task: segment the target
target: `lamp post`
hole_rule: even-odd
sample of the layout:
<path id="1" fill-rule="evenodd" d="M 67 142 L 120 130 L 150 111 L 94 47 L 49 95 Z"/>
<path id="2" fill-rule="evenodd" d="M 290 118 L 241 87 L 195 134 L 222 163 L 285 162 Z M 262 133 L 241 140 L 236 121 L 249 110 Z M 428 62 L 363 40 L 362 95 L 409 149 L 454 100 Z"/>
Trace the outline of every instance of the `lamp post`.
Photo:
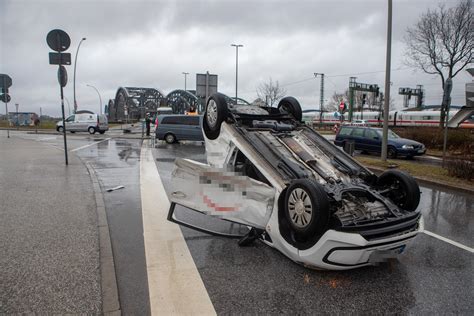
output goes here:
<path id="1" fill-rule="evenodd" d="M 187 91 L 187 75 L 190 73 L 186 72 L 182 72 L 182 73 L 184 76 L 184 81 L 185 83 L 184 88 L 185 86 L 184 90 Z"/>
<path id="2" fill-rule="evenodd" d="M 87 86 L 93 88 L 97 93 L 99 97 L 100 107 L 100 114 L 102 114 L 102 103 L 101 96 L 97 88 L 94 86 L 87 84 Z"/>
<path id="3" fill-rule="evenodd" d="M 71 115 L 70 108 L 70 103 L 67 97 L 65 97 L 65 99 L 67 103 L 68 107 L 68 111 L 69 115 Z"/>
<path id="4" fill-rule="evenodd" d="M 243 45 L 239 44 L 232 44 L 230 45 L 236 48 L 236 73 L 235 94 L 235 101 L 237 105 L 238 95 L 238 61 L 238 49 L 239 47 L 243 47 Z"/>
<path id="5" fill-rule="evenodd" d="M 74 109 L 74 114 L 77 110 L 77 105 L 75 84 L 76 80 L 76 70 L 77 58 L 79 51 L 79 49 L 83 41 L 87 39 L 84 37 L 80 41 L 76 52 L 74 66 L 73 84 L 73 85 Z"/>

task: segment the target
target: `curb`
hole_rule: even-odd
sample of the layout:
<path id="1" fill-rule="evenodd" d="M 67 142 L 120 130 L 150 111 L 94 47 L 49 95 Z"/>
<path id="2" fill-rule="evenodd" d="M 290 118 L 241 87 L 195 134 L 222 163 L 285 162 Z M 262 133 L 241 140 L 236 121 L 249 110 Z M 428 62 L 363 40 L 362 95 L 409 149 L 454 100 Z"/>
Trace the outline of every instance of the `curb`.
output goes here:
<path id="1" fill-rule="evenodd" d="M 99 236 L 100 262 L 101 283 L 102 301 L 102 313 L 106 315 L 121 315 L 120 305 L 118 291 L 113 254 L 105 208 L 105 205 L 99 182 L 94 170 L 90 164 L 86 162 L 84 162 L 92 180 L 96 203 L 98 220 Z"/>
<path id="2" fill-rule="evenodd" d="M 423 184 L 434 185 L 453 190 L 463 191 L 463 192 L 471 194 L 474 194 L 474 189 L 464 187 L 459 185 L 447 184 L 447 183 L 435 180 L 427 179 L 413 176 L 416 180 Z M 379 174 L 390 169 L 385 169 L 374 167 L 370 167 L 366 166 L 369 170 L 377 174 Z"/>

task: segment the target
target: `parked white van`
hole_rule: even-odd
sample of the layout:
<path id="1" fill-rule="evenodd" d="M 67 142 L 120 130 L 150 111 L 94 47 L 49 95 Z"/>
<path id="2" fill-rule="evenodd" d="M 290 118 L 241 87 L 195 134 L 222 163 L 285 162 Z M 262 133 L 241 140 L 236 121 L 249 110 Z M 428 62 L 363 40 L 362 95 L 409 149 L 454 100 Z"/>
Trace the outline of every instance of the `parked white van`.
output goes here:
<path id="1" fill-rule="evenodd" d="M 90 134 L 94 134 L 98 132 L 102 134 L 109 129 L 108 125 L 108 121 L 106 115 L 93 113 L 92 111 L 81 110 L 70 116 L 65 120 L 66 124 L 66 131 L 70 131 L 71 133 L 78 132 L 89 132 Z M 62 133 L 64 129 L 62 120 L 56 123 L 56 130 Z"/>

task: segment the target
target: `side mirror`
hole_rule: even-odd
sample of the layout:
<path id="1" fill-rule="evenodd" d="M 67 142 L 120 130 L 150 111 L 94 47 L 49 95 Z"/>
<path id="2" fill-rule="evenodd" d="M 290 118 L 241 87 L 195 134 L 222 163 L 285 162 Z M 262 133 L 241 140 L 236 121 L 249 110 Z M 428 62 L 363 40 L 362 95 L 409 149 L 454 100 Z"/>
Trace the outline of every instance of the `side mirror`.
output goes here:
<path id="1" fill-rule="evenodd" d="M 377 136 L 373 136 L 373 139 L 378 140 L 380 138 Z"/>

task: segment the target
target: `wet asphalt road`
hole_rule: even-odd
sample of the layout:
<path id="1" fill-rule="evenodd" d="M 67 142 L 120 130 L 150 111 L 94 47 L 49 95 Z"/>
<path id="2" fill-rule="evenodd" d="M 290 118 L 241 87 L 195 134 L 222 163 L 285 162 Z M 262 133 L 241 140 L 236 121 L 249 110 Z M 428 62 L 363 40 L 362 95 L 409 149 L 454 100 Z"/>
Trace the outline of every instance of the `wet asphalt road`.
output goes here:
<path id="1" fill-rule="evenodd" d="M 186 228 L 181 229 L 214 306 L 218 314 L 292 314 L 339 313 L 378 314 L 382 313 L 399 314 L 470 314 L 474 311 L 473 254 L 422 233 L 401 258 L 376 266 L 340 272 L 310 270 L 295 264 L 277 251 L 259 242 L 250 247 L 243 248 L 238 246 L 236 240 L 209 236 Z M 425 220 L 425 229 L 464 244 L 470 247 L 474 247 L 474 196 L 434 187 L 423 186 L 420 206 Z M 172 145 L 160 144 L 154 152 L 157 167 L 166 190 L 168 190 L 174 157 L 182 157 L 205 161 L 204 147 L 197 142 L 184 145 Z M 178 219 L 202 223 L 206 221 L 190 212 L 181 209 L 176 211 Z"/>
<path id="2" fill-rule="evenodd" d="M 427 235 L 421 234 L 401 258 L 378 266 L 339 272 L 310 270 L 295 264 L 277 251 L 259 242 L 245 248 L 239 247 L 236 240 L 213 237 L 182 227 L 183 234 L 217 314 L 313 314 L 317 313 L 400 314 L 471 314 L 474 310 L 473 254 Z M 104 189 L 118 185 L 124 185 L 125 189 L 104 194 L 111 235 L 117 273 L 121 306 L 124 314 L 147 314 L 149 309 L 141 217 L 139 183 L 139 140 L 113 139 L 78 151 L 78 155 L 92 164 Z M 421 205 L 426 229 L 470 247 L 474 247 L 473 196 L 440 188 L 423 186 Z M 173 162 L 176 156 L 205 161 L 204 146 L 198 143 L 169 145 L 161 144 L 154 150 L 157 167 L 166 190 L 168 190 Z M 71 146 L 79 147 L 104 138 L 110 135 L 90 136 L 85 134 L 71 139 Z M 210 221 L 179 208 L 177 212 L 180 219 L 201 223 Z M 53 146 L 62 146 L 58 139 L 44 139 Z M 209 225 L 227 229 L 227 224 L 218 223 Z"/>

